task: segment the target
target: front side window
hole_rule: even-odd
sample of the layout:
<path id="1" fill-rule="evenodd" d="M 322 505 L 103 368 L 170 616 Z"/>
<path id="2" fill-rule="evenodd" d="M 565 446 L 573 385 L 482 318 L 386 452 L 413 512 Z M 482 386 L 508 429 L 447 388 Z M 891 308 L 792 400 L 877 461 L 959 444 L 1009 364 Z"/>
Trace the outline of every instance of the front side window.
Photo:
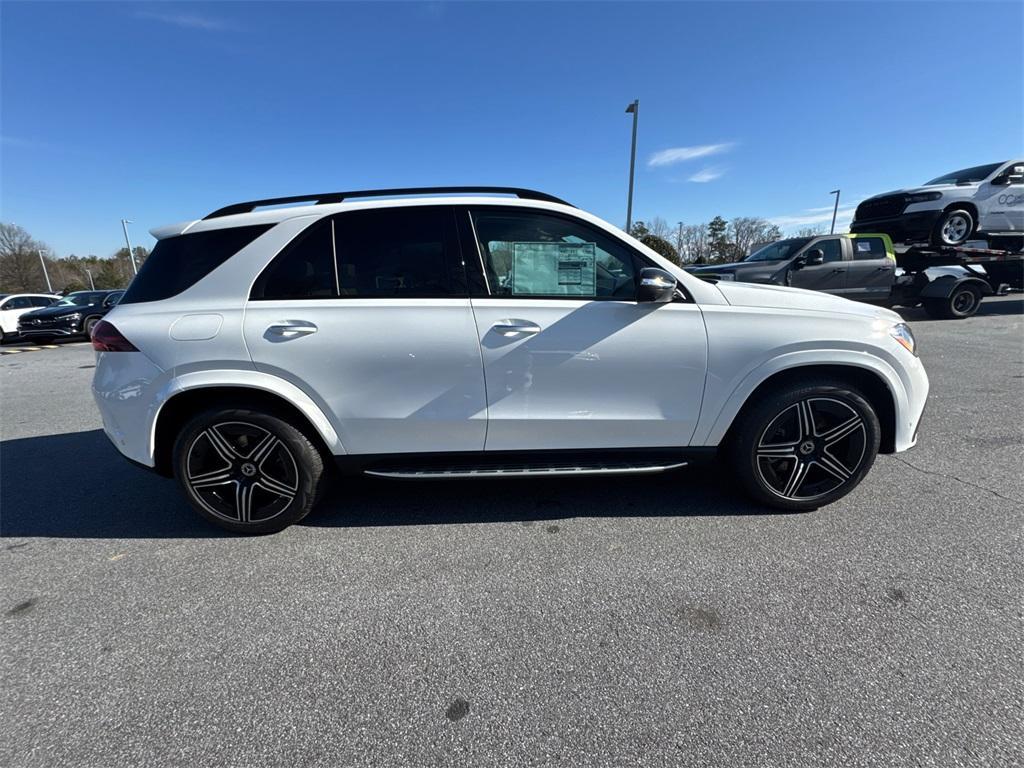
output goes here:
<path id="1" fill-rule="evenodd" d="M 882 239 L 877 237 L 858 237 L 853 240 L 853 251 L 854 259 L 860 260 L 879 259 L 887 257 L 885 245 Z"/>
<path id="2" fill-rule="evenodd" d="M 808 238 L 792 238 L 768 244 L 764 246 L 748 256 L 744 261 L 750 262 L 783 260 L 792 256 L 811 240 Z"/>
<path id="3" fill-rule="evenodd" d="M 822 240 L 813 244 L 810 249 L 819 249 L 824 253 L 824 263 L 842 261 L 842 249 L 840 240 L 837 237 L 832 239 Z"/>
<path id="4" fill-rule="evenodd" d="M 591 226 L 567 217 L 536 211 L 484 209 L 472 210 L 473 222 L 491 294 L 497 297 L 557 297 L 587 299 L 598 298 L 632 300 L 636 294 L 637 259 L 629 248 Z"/>

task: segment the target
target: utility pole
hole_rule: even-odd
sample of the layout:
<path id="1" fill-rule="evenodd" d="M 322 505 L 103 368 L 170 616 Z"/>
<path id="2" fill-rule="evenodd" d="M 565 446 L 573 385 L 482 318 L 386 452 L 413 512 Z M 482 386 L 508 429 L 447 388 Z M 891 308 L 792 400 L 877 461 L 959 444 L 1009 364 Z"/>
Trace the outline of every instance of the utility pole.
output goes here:
<path id="1" fill-rule="evenodd" d="M 830 192 L 830 194 L 835 194 L 835 201 L 832 222 L 830 230 L 830 234 L 834 234 L 834 231 L 837 214 L 838 206 L 840 195 L 840 191 L 841 190 L 837 189 Z"/>
<path id="2" fill-rule="evenodd" d="M 681 265 L 684 261 L 682 245 L 683 241 L 683 222 L 679 220 L 678 225 L 677 239 L 676 248 L 680 263 Z"/>
<path id="3" fill-rule="evenodd" d="M 90 282 L 90 286 L 91 290 L 95 290 L 94 282 L 91 270 L 87 268 L 84 268 L 87 274 Z"/>
<path id="4" fill-rule="evenodd" d="M 133 223 L 129 220 L 123 219 L 121 221 L 123 227 L 124 235 L 133 271 L 133 275 L 137 275 L 137 268 L 135 259 L 128 233 L 127 226 L 128 223 Z"/>
<path id="5" fill-rule="evenodd" d="M 632 212 L 634 181 L 636 147 L 639 104 L 639 100 L 635 99 L 625 110 L 626 113 L 632 113 L 633 117 L 629 180 L 626 229 L 627 233 L 630 233 L 632 221 Z"/>
<path id="6" fill-rule="evenodd" d="M 48 293 L 53 293 L 52 287 L 46 266 L 44 257 L 42 249 L 37 249 L 47 286 Z"/>

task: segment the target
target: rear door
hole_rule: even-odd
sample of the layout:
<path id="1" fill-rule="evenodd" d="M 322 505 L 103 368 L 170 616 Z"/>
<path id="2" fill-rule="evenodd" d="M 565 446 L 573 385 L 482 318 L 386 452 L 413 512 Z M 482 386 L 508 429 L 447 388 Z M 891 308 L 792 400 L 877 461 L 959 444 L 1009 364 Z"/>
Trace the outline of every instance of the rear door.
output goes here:
<path id="1" fill-rule="evenodd" d="M 858 236 L 848 239 L 852 257 L 849 262 L 846 289 L 843 295 L 849 299 L 868 301 L 884 300 L 890 296 L 895 279 L 896 261 L 889 256 L 884 239 L 876 236 Z"/>
<path id="2" fill-rule="evenodd" d="M 489 414 L 486 450 L 495 451 L 687 446 L 690 442 L 700 410 L 707 366 L 707 340 L 702 314 L 697 304 L 685 301 L 661 304 L 635 302 L 638 269 L 648 265 L 637 252 L 602 229 L 569 215 L 525 207 L 479 206 L 459 218 L 472 238 L 464 249 L 469 264 L 471 249 L 480 256 L 486 288 L 472 300 L 485 368 Z"/>
<path id="3" fill-rule="evenodd" d="M 805 266 L 799 269 L 790 268 L 790 286 L 821 291 L 843 295 L 846 287 L 847 277 L 847 264 L 844 258 L 842 237 L 829 237 L 817 240 L 804 247 L 798 255 L 806 257 L 812 250 L 819 249 L 823 252 L 824 260 L 822 264 Z"/>
<path id="4" fill-rule="evenodd" d="M 347 212 L 317 221 L 286 246 L 255 282 L 244 316 L 245 339 L 256 367 L 291 381 L 305 391 L 331 418 L 348 454 L 390 454 L 412 452 L 482 451 L 486 427 L 486 404 L 480 352 L 452 209 L 444 206 L 403 206 Z"/>

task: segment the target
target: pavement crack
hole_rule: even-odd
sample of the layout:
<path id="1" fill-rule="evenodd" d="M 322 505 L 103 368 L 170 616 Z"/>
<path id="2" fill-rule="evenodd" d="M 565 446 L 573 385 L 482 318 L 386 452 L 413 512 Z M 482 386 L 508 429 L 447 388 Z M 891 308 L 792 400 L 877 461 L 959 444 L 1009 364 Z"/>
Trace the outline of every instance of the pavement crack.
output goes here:
<path id="1" fill-rule="evenodd" d="M 908 461 L 902 457 L 898 455 L 891 457 L 908 467 L 926 475 L 941 477 L 953 480 L 972 488 L 990 493 L 1001 499 L 1008 501 L 1019 506 L 1024 506 L 1024 502 L 1018 499 L 1003 494 L 995 490 L 950 474 L 928 470 L 918 466 Z"/>

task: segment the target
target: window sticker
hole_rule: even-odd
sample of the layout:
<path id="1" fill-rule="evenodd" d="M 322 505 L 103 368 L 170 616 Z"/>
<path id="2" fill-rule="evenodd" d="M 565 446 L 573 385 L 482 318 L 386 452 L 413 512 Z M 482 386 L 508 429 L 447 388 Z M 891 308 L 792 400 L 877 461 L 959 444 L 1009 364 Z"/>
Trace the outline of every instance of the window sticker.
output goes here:
<path id="1" fill-rule="evenodd" d="M 511 281 L 513 295 L 570 296 L 585 296 L 592 297 L 596 295 L 596 243 L 514 242 Z"/>
<path id="2" fill-rule="evenodd" d="M 856 240 L 856 246 L 857 252 L 866 252 L 870 253 L 872 250 L 872 243 L 868 240 Z"/>

